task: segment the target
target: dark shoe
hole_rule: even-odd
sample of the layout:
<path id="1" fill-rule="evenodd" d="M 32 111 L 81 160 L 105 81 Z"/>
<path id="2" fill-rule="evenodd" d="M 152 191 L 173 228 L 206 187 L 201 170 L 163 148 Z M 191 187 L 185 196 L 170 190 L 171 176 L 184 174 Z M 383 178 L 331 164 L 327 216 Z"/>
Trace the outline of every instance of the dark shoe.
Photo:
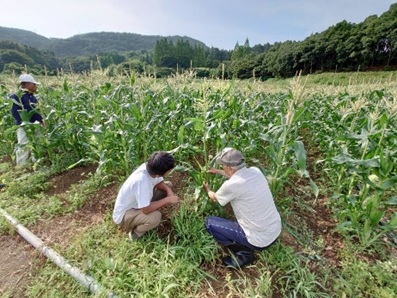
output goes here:
<path id="1" fill-rule="evenodd" d="M 235 254 L 240 251 L 250 251 L 250 249 L 249 248 L 236 243 L 231 244 L 225 246 L 230 250 L 228 251 L 230 251 L 234 254 Z"/>
<path id="2" fill-rule="evenodd" d="M 4 184 L 0 184 L 0 189 L 4 188 L 6 185 Z"/>
<path id="3" fill-rule="evenodd" d="M 235 257 L 228 256 L 224 258 L 223 259 L 223 264 L 228 267 L 231 267 L 236 269 L 241 268 L 254 262 L 255 261 L 255 257 L 253 252 L 251 251 L 240 251 L 236 252 Z"/>

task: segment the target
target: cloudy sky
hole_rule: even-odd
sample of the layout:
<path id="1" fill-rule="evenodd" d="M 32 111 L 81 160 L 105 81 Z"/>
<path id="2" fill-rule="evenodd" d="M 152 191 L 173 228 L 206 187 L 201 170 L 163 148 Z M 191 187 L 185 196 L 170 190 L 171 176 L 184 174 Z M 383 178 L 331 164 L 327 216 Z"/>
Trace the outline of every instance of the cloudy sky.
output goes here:
<path id="1" fill-rule="evenodd" d="M 371 15 L 380 15 L 387 11 L 396 0 L 63 0 L 25 0 L 11 1 L 3 0 L 1 4 L 0 17 L 0 26 L 28 30 L 47 37 L 67 38 L 77 34 L 93 32 L 125 32 L 146 35 L 155 35 L 168 36 L 173 35 L 188 36 L 199 40 L 210 46 L 228 50 L 233 49 L 237 42 L 242 45 L 248 37 L 251 46 L 257 44 L 272 43 L 280 41 L 291 40 L 301 41 L 313 33 L 321 32 L 341 21 L 345 20 L 352 23 L 360 23 L 367 17 Z"/>

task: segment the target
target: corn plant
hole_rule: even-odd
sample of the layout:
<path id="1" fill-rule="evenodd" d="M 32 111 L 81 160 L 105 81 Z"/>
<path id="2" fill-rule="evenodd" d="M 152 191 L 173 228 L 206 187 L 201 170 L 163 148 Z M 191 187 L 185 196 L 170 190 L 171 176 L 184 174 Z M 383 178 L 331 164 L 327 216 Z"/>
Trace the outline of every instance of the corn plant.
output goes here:
<path id="1" fill-rule="evenodd" d="M 207 207 L 208 199 L 203 188 L 204 181 L 214 182 L 217 178 L 207 173 L 213 162 L 211 156 L 213 157 L 222 144 L 222 140 L 219 134 L 220 130 L 216 122 L 225 117 L 225 114 L 220 110 L 209 109 L 210 101 L 206 96 L 208 94 L 205 91 L 197 93 L 200 98 L 195 98 L 197 107 L 199 110 L 198 117 L 184 119 L 186 122 L 179 127 L 178 136 L 179 148 L 183 150 L 185 155 L 191 162 L 182 162 L 177 169 L 181 171 L 189 173 L 194 182 L 194 196 L 196 211 L 200 209 L 202 211 Z M 189 143 L 195 138 L 197 139 L 196 146 Z"/>
<path id="2" fill-rule="evenodd" d="M 386 94 L 382 92 L 372 92 L 365 101 L 365 96 L 358 97 L 341 96 L 341 102 L 335 105 L 341 107 L 339 111 L 342 115 L 334 133 L 329 129 L 326 134 L 337 141 L 328 143 L 332 150 L 328 150 L 326 161 L 329 165 L 328 172 L 335 189 L 334 200 L 341 210 L 337 213 L 340 220 L 339 229 L 345 231 L 358 238 L 364 247 L 369 246 L 382 236 L 387 230 L 395 228 L 394 216 L 388 225 L 381 228 L 379 224 L 393 200 L 390 194 L 395 186 L 396 174 L 393 163 L 395 149 L 393 143 L 393 130 L 390 128 L 395 126 L 395 122 L 391 112 L 381 107 Z M 331 116 L 338 112 L 330 107 L 327 111 Z M 376 179 L 376 184 L 371 180 Z"/>
<path id="3" fill-rule="evenodd" d="M 286 104 L 286 110 L 284 111 L 281 109 L 277 115 L 271 118 L 277 121 L 269 123 L 266 128 L 266 132 L 259 135 L 260 139 L 266 142 L 264 150 L 271 162 L 268 171 L 268 177 L 273 195 L 277 196 L 284 187 L 292 173 L 297 173 L 302 177 L 309 178 L 310 185 L 317 198 L 319 191 L 317 186 L 311 178 L 307 169 L 307 156 L 303 142 L 299 140 L 299 124 L 305 114 L 306 108 L 304 104 L 304 86 L 299 84 L 299 76 L 291 89 L 289 93 L 286 97 L 279 97 L 276 106 L 282 107 Z"/>

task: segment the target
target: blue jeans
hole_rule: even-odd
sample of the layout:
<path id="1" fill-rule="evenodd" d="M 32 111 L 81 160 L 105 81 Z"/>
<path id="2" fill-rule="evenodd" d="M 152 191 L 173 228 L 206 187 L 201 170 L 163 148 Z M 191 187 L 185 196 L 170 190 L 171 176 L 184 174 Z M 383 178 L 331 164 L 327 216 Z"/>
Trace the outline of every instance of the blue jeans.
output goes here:
<path id="1" fill-rule="evenodd" d="M 245 234 L 243 230 L 237 222 L 214 216 L 208 216 L 205 222 L 205 226 L 208 233 L 212 235 L 217 242 L 223 245 L 227 245 L 238 244 L 248 248 L 252 250 L 263 250 L 270 246 L 272 243 L 268 246 L 264 247 L 257 247 L 249 243 Z"/>

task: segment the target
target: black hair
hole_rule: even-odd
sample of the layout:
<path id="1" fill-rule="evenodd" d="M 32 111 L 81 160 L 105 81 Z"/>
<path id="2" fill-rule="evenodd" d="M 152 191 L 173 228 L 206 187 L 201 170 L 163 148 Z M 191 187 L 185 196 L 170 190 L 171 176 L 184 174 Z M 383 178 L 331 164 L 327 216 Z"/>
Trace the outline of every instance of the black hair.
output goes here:
<path id="1" fill-rule="evenodd" d="M 159 152 L 154 152 L 150 157 L 147 162 L 146 168 L 150 175 L 157 176 L 155 175 L 164 176 L 166 172 L 167 172 L 175 167 L 175 160 L 172 155 L 167 152 L 163 151 L 157 151 Z"/>

